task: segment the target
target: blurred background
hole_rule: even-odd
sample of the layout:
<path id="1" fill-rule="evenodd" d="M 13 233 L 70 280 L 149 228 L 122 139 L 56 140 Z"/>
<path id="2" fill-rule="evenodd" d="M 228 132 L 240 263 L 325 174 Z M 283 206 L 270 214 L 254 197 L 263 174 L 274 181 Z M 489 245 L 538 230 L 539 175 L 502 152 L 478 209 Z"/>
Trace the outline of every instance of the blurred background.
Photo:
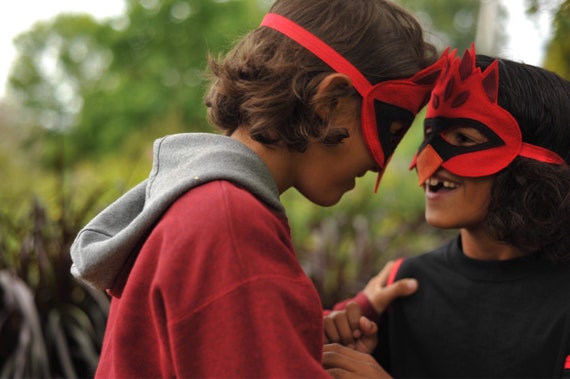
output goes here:
<path id="1" fill-rule="evenodd" d="M 150 169 L 152 141 L 168 133 L 210 131 L 202 102 L 207 54 L 223 54 L 240 36 L 257 26 L 272 2 L 264 0 L 49 0 L 24 0 L 0 4 L 0 257 L 0 378 L 64 378 L 91 377 L 96 367 L 109 305 L 107 295 L 84 286 L 71 278 L 69 248 L 78 230 L 96 213 L 147 176 Z M 421 116 L 396 152 L 377 194 L 373 194 L 375 175 L 364 176 L 339 204 L 330 208 L 314 207 L 292 190 L 283 194 L 299 259 L 321 295 L 324 308 L 355 293 L 391 258 L 418 254 L 433 248 L 454 235 L 457 231 L 438 231 L 425 225 L 423 215 L 423 194 L 407 166 L 421 139 Z M 477 51 L 542 66 L 570 79 L 570 0 L 399 0 L 417 16 L 440 51 L 450 44 L 461 52 L 476 40 Z"/>

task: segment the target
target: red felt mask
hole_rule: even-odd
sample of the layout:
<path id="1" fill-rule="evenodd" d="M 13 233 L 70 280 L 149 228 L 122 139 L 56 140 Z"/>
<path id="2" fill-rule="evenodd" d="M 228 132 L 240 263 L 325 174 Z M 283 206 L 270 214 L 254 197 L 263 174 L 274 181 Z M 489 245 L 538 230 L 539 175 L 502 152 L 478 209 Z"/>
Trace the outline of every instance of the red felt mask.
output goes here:
<path id="1" fill-rule="evenodd" d="M 417 167 L 420 186 L 441 167 L 458 176 L 477 177 L 492 175 L 507 167 L 517 156 L 521 156 L 553 164 L 565 164 L 564 160 L 554 152 L 539 146 L 529 144 L 522 141 L 522 136 L 518 123 L 510 113 L 497 104 L 499 80 L 499 61 L 495 60 L 483 73 L 475 64 L 475 50 L 473 45 L 461 59 L 455 57 L 455 51 L 450 53 L 447 65 L 435 85 L 427 110 L 424 128 L 429 131 L 419 149 L 410 168 Z M 456 146 L 446 141 L 444 134 L 450 127 L 473 127 L 486 137 L 486 142 L 470 146 Z"/>
<path id="2" fill-rule="evenodd" d="M 359 70 L 346 59 L 323 41 L 291 20 L 277 14 L 269 13 L 265 17 L 260 25 L 275 29 L 295 41 L 318 57 L 335 71 L 346 75 L 350 78 L 354 87 L 363 98 L 361 116 L 363 134 L 367 145 L 380 170 L 377 187 L 382 173 L 395 149 L 409 128 L 415 116 L 426 103 L 435 82 L 445 64 L 448 54 L 443 54 L 442 59 L 407 79 L 388 80 L 372 85 Z M 392 134 L 390 130 L 391 126 L 394 122 L 398 122 L 403 126 L 397 134 Z"/>

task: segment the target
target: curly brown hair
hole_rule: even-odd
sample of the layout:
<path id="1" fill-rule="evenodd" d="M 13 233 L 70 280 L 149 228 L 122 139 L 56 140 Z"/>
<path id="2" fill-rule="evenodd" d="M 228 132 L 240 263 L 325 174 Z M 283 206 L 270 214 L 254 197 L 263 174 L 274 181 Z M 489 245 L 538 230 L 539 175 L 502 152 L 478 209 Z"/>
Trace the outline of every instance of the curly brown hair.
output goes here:
<path id="1" fill-rule="evenodd" d="M 352 86 L 338 88 L 338 93 L 329 93 L 326 98 L 314 96 L 318 87 L 323 78 L 334 71 L 325 63 L 295 42 L 277 31 L 262 26 L 246 35 L 222 60 L 210 59 L 210 68 L 213 75 L 212 83 L 205 100 L 211 122 L 229 136 L 240 126 L 248 126 L 253 140 L 269 145 L 280 143 L 295 151 L 304 152 L 311 138 L 332 144 L 338 143 L 347 136 L 343 131 L 329 128 L 330 123 L 320 119 L 315 110 L 321 105 L 333 102 L 335 97 L 352 96 L 362 100 Z M 391 79 L 398 79 L 408 77 L 433 63 L 437 57 L 435 48 L 425 41 L 422 29 L 412 15 L 392 2 L 384 0 L 277 0 L 269 11 L 279 14 L 297 23 L 323 40 L 358 68 L 372 84 Z"/>
<path id="2" fill-rule="evenodd" d="M 494 237 L 524 251 L 533 252 L 538 251 L 545 256 L 556 261 L 570 262 L 570 166 L 566 165 L 555 165 L 519 157 L 497 175 L 493 185 L 488 213 L 485 222 Z M 533 66 L 500 59 L 499 70 L 499 105 L 511 113 L 519 124 L 525 142 L 544 147 L 557 153 L 568 163 L 570 159 L 570 82 L 549 71 Z M 480 54 L 477 58 L 477 65 L 485 69 L 494 59 Z"/>

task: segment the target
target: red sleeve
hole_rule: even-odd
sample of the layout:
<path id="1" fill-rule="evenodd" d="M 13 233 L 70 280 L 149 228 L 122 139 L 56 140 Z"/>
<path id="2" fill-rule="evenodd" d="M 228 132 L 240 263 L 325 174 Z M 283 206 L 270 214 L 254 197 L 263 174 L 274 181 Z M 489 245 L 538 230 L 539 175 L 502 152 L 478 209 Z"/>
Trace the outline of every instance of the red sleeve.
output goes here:
<path id="1" fill-rule="evenodd" d="M 333 306 L 333 310 L 341 310 L 345 309 L 348 303 L 352 302 L 356 302 L 360 307 L 364 316 L 373 321 L 378 322 L 381 316 L 375 311 L 367 297 L 360 291 L 355 297 L 344 300 L 338 303 Z M 331 313 L 331 310 L 325 310 L 324 313 L 325 316 Z"/>
<path id="2" fill-rule="evenodd" d="M 177 377 L 261 377 L 265 378 L 304 377 L 329 377 L 321 365 L 323 338 L 323 328 L 319 295 L 297 261 L 291 242 L 287 222 L 267 208 L 247 192 L 225 182 L 214 182 L 197 191 L 175 207 L 163 220 L 160 253 L 165 258 L 159 264 L 151 293 L 156 326 L 167 326 L 159 332 L 167 356 L 171 356 L 173 369 Z"/>

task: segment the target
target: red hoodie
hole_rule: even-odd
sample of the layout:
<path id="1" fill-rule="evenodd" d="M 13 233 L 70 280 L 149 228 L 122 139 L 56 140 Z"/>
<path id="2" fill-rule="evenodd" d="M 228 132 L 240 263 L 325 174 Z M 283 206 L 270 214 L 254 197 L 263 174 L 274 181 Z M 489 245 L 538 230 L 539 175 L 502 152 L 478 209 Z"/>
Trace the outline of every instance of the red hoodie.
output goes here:
<path id="1" fill-rule="evenodd" d="M 96 378 L 192 377 L 303 378 L 329 377 L 321 366 L 323 332 L 321 303 L 315 288 L 298 263 L 291 243 L 289 226 L 284 216 L 271 210 L 248 192 L 226 181 L 215 181 L 194 188 L 176 201 L 159 221 L 140 250 L 119 299 L 113 298 L 99 366 Z"/>

